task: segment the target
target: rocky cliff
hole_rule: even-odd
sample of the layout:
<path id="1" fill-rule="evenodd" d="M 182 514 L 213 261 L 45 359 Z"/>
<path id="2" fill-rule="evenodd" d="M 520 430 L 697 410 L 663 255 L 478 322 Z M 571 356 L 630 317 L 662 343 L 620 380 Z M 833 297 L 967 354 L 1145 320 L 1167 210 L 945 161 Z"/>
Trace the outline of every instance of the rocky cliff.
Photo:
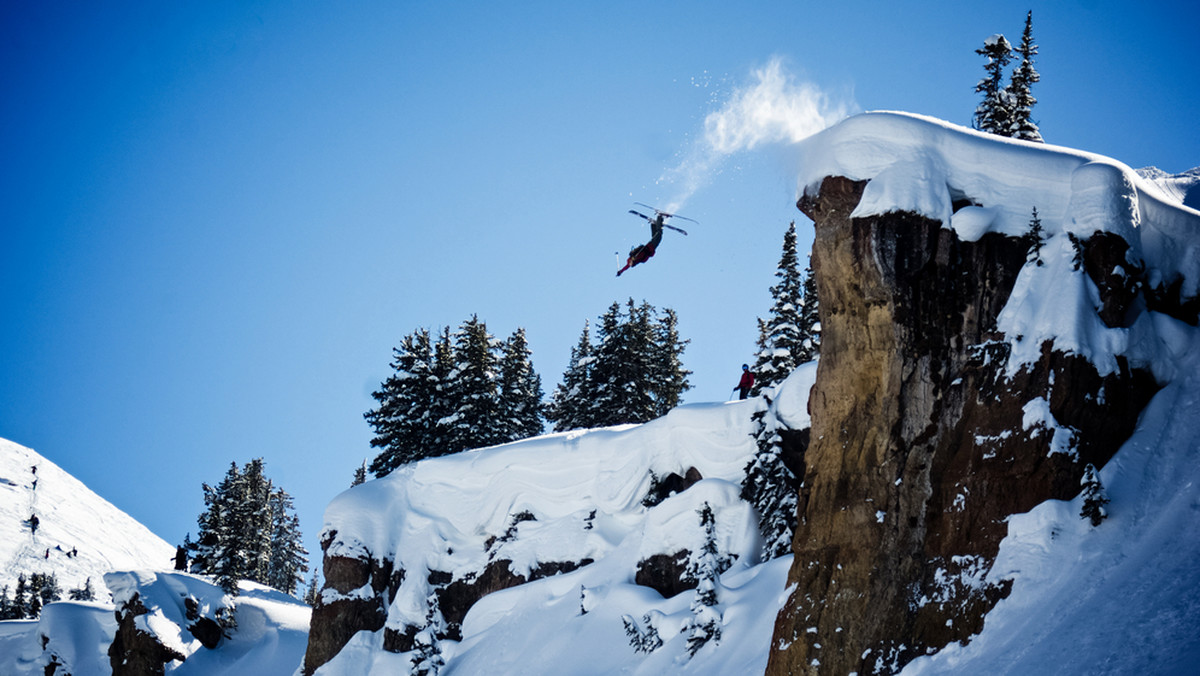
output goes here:
<path id="1" fill-rule="evenodd" d="M 1008 581 L 989 576 L 1009 515 L 1024 512 L 1047 499 L 1069 499 L 1078 494 L 1085 465 L 1103 466 L 1133 430 L 1140 411 L 1159 386 L 1150 372 L 1117 355 L 1118 368 L 1102 374 L 1087 358 L 1047 340 L 1036 347 L 1040 357 L 1013 370 L 1010 352 L 1027 337 L 1002 333 L 998 321 L 1024 265 L 1035 265 L 1031 237 L 989 232 L 969 242 L 941 222 L 906 210 L 854 217 L 869 181 L 830 176 L 801 198 L 798 207 L 814 221 L 816 232 L 812 260 L 820 296 L 823 345 L 817 380 L 810 401 L 812 423 L 789 581 L 796 589 L 778 618 L 768 674 L 894 673 L 916 656 L 932 653 L 954 641 L 965 642 L 981 629 L 985 613 L 1008 592 Z M 1095 310 L 1108 327 L 1127 327 L 1147 305 L 1148 287 L 1138 277 L 1146 266 L 1128 256 L 1129 242 L 1106 231 L 1074 239 L 1076 266 L 1097 290 Z M 977 206 L 960 197 L 953 210 Z"/>

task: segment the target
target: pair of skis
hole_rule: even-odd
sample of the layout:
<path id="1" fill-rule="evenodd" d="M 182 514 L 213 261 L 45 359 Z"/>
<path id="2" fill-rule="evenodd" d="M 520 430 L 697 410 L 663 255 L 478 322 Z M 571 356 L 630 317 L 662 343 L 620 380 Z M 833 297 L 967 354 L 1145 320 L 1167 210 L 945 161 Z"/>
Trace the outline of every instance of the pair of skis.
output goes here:
<path id="1" fill-rule="evenodd" d="M 675 214 L 664 212 L 650 205 L 638 202 L 634 204 L 654 211 L 657 218 L 661 218 L 664 222 L 668 218 L 676 218 L 699 224 L 693 219 Z M 661 226 L 681 233 L 686 236 L 688 233 L 684 229 L 674 226 L 662 222 Z M 630 209 L 629 213 L 636 215 L 653 224 L 655 220 L 635 210 Z"/>

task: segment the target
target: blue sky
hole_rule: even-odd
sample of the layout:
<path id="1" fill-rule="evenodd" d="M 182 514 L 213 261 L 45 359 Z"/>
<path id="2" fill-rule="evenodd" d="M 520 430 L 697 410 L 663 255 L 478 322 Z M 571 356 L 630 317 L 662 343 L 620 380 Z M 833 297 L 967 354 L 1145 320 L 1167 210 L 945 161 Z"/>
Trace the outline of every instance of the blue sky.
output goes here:
<path id="1" fill-rule="evenodd" d="M 181 542 L 203 508 L 200 483 L 218 481 L 229 464 L 263 456 L 270 476 L 294 497 L 314 560 L 323 509 L 373 453 L 363 415 L 401 337 L 419 327 L 455 326 L 475 313 L 501 338 L 524 326 L 547 393 L 558 382 L 585 320 L 630 297 L 679 311 L 695 402 L 727 399 L 754 347 L 756 317 L 766 314 L 783 232 L 794 218 L 806 250 L 812 226 L 794 207 L 796 153 L 785 143 L 764 143 L 706 164 L 697 186 L 683 186 L 671 170 L 705 153 L 705 118 L 738 98 L 772 62 L 779 64 L 789 92 L 815 87 L 831 108 L 907 110 L 969 125 L 984 64 L 973 51 L 998 31 L 1017 43 L 1029 8 L 1039 49 L 1035 116 L 1047 141 L 1177 173 L 1200 165 L 1200 138 L 1195 125 L 1200 67 L 1194 32 L 1200 12 L 1192 2 L 885 3 L 853 2 L 512 3 L 412 2 L 5 3 L 0 10 L 0 435 L 37 450 L 171 542 Z M 648 236 L 644 222 L 625 213 L 637 201 L 666 205 L 686 195 L 679 211 L 700 221 L 686 238 L 669 232 L 655 259 L 617 279 L 618 254 Z"/>

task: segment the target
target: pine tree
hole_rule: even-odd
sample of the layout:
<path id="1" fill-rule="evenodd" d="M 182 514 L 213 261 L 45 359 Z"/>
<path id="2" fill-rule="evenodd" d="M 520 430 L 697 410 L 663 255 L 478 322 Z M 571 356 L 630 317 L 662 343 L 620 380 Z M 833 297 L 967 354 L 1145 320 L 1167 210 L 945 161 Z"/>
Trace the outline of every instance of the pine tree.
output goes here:
<path id="1" fill-rule="evenodd" d="M 1026 258 L 1026 262 L 1033 262 L 1039 267 L 1044 265 L 1041 255 L 1041 251 L 1045 243 L 1045 232 L 1040 219 L 1036 206 L 1032 209 L 1032 215 L 1030 223 L 1030 229 L 1026 236 L 1028 243 L 1028 249 Z"/>
<path id="2" fill-rule="evenodd" d="M 95 601 L 95 592 L 93 587 L 91 578 L 87 577 L 84 586 L 70 590 L 68 593 L 68 599 L 74 601 Z"/>
<path id="3" fill-rule="evenodd" d="M 983 48 L 976 50 L 977 54 L 986 57 L 985 71 L 986 75 L 976 84 L 975 91 L 983 94 L 983 99 L 975 111 L 974 120 L 974 127 L 980 131 L 1003 135 L 1008 135 L 1013 117 L 1013 104 L 1008 91 L 1002 84 L 1005 69 L 1012 58 L 1012 46 L 1003 35 L 998 34 L 990 37 L 986 40 Z"/>
<path id="4" fill-rule="evenodd" d="M 592 370 L 595 395 L 591 402 L 591 426 L 609 426 L 621 424 L 645 422 L 654 418 L 654 402 L 648 383 L 651 372 L 651 359 L 653 352 L 653 336 L 645 307 L 636 307 L 631 298 L 627 304 L 628 312 L 623 315 L 620 303 L 614 302 L 601 319 L 595 363 Z"/>
<path id="5" fill-rule="evenodd" d="M 591 388 L 592 384 L 591 371 L 594 362 L 593 349 L 590 336 L 590 324 L 586 320 L 579 341 L 571 352 L 570 362 L 564 374 L 562 382 L 556 387 L 546 413 L 547 419 L 554 423 L 554 430 L 559 432 L 590 427 L 590 418 L 587 414 L 588 405 L 592 398 Z"/>
<path id="6" fill-rule="evenodd" d="M 496 344 L 485 323 L 473 316 L 463 323 L 454 337 L 454 350 L 455 364 L 446 381 L 446 398 L 454 407 L 453 412 L 439 422 L 447 427 L 447 447 L 451 453 L 494 445 L 504 441 L 498 388 L 499 368 Z"/>
<path id="7" fill-rule="evenodd" d="M 240 572 L 232 555 L 234 538 L 234 503 L 235 497 L 231 495 L 241 478 L 241 473 L 237 463 L 233 462 L 222 481 L 215 487 L 203 482 L 202 487 L 206 509 L 198 518 L 198 533 L 196 542 L 186 541 L 184 546 L 192 552 L 192 570 L 215 577 L 222 588 L 231 593 L 235 592 Z"/>
<path id="8" fill-rule="evenodd" d="M 24 574 L 19 574 L 12 603 L 11 619 L 25 619 L 30 617 L 30 601 L 28 589 L 28 582 Z"/>
<path id="9" fill-rule="evenodd" d="M 37 593 L 41 601 L 43 606 L 59 601 L 63 595 L 55 573 L 46 573 L 40 574 L 36 573 L 32 576 L 36 583 Z"/>
<path id="10" fill-rule="evenodd" d="M 779 431 L 785 427 L 770 407 L 771 400 L 765 395 L 753 417 L 756 427 L 755 436 L 757 451 L 746 467 L 741 494 L 742 499 L 754 506 L 759 518 L 759 528 L 762 541 L 762 555 L 763 561 L 790 554 L 792 538 L 796 522 L 799 482 L 782 457 L 782 437 Z"/>
<path id="11" fill-rule="evenodd" d="M 305 593 L 303 601 L 309 606 L 315 608 L 319 601 L 321 592 L 320 587 L 319 574 L 317 570 L 313 570 L 310 581 Z"/>
<path id="12" fill-rule="evenodd" d="M 7 620 L 18 619 L 15 614 L 13 601 L 9 594 L 9 589 L 6 584 L 0 588 L 0 621 Z"/>
<path id="13" fill-rule="evenodd" d="M 798 266 L 795 225 L 792 221 L 785 233 L 781 255 L 776 274 L 778 282 L 769 289 L 774 301 L 768 319 L 759 321 L 760 334 L 758 340 L 759 351 L 752 369 L 755 375 L 755 384 L 751 392 L 755 397 L 764 390 L 784 381 L 807 354 L 804 348 L 807 337 L 801 333 L 801 312 L 805 305 L 803 293 L 803 283 Z"/>
<path id="14" fill-rule="evenodd" d="M 363 415 L 377 432 L 370 445 L 383 449 L 370 465 L 370 470 L 378 477 L 384 477 L 399 466 L 427 457 L 444 454 L 443 431 L 438 423 L 442 416 L 443 381 L 438 369 L 440 365 L 431 344 L 429 331 L 421 329 L 403 338 L 400 346 L 394 349 L 393 373 L 373 396 L 381 405 Z"/>
<path id="15" fill-rule="evenodd" d="M 1105 505 L 1109 503 L 1095 467 L 1089 463 L 1085 468 L 1084 474 L 1081 479 L 1082 493 L 1084 500 L 1080 514 L 1081 518 L 1089 519 L 1093 527 L 1099 526 L 1102 521 L 1107 517 L 1107 511 Z"/>
<path id="16" fill-rule="evenodd" d="M 654 326 L 651 391 L 654 402 L 654 417 L 661 417 L 679 405 L 682 399 L 682 393 L 691 388 L 688 377 L 692 372 L 683 368 L 681 356 L 690 340 L 681 340 L 678 330 L 678 317 L 675 311 L 669 308 L 664 310 Z M 654 311 L 647 306 L 647 315 Z"/>
<path id="17" fill-rule="evenodd" d="M 1044 142 L 1038 126 L 1032 119 L 1032 110 L 1037 101 L 1031 93 L 1031 87 L 1040 80 L 1040 75 L 1033 66 L 1033 58 L 1038 52 L 1032 36 L 1032 10 L 1028 12 L 1020 46 L 1016 50 L 1016 54 L 1020 56 L 1021 62 L 1012 74 L 1007 90 L 1007 98 L 1012 104 L 1012 117 L 1005 135 L 1014 138 L 1038 142 Z"/>
<path id="18" fill-rule="evenodd" d="M 556 431 L 646 422 L 664 414 L 680 403 L 683 392 L 691 387 L 687 377 L 692 373 L 683 368 L 680 356 L 689 342 L 679 337 L 677 313 L 669 309 L 660 314 L 649 302 L 637 305 L 630 299 L 623 305 L 615 301 L 600 319 L 597 331 L 597 344 L 593 345 L 589 334 L 590 324 L 586 322 L 579 342 L 572 351 L 570 363 L 552 397 L 547 413 Z"/>
<path id="19" fill-rule="evenodd" d="M 352 480 L 351 487 L 360 485 L 366 482 L 367 478 L 367 462 L 364 460 L 361 466 L 356 469 Z"/>
<path id="20" fill-rule="evenodd" d="M 808 264 L 803 274 L 802 294 L 802 306 L 799 313 L 800 322 L 799 327 L 801 341 L 796 353 L 797 364 L 803 364 L 813 361 L 819 356 L 821 340 L 821 326 L 819 316 L 819 298 L 810 255 Z"/>
<path id="21" fill-rule="evenodd" d="M 631 645 L 637 653 L 649 654 L 664 645 L 662 639 L 654 622 L 655 616 L 647 613 L 642 616 L 642 621 L 645 625 L 645 629 L 641 628 L 638 623 L 632 616 L 627 614 L 622 616 L 622 621 Z"/>
<path id="22" fill-rule="evenodd" d="M 723 570 L 728 568 L 729 562 L 719 558 L 715 535 L 715 516 L 710 504 L 705 502 L 700 510 L 697 510 L 705 536 L 701 550 L 691 564 L 685 574 L 697 580 L 696 593 L 690 607 L 692 616 L 680 631 L 688 634 L 687 647 L 689 656 L 694 656 L 698 650 L 710 641 L 719 641 L 721 634 L 721 626 L 722 616 L 716 608 L 719 604 L 718 585 L 718 576 Z"/>
<path id="23" fill-rule="evenodd" d="M 414 647 L 412 652 L 410 673 L 414 676 L 436 676 L 445 665 L 439 642 L 446 632 L 445 620 L 440 610 L 438 596 L 436 591 L 430 593 L 427 600 L 427 608 L 424 626 L 416 634 L 413 639 Z"/>
<path id="24" fill-rule="evenodd" d="M 304 580 L 304 573 L 308 571 L 307 560 L 308 551 L 303 546 L 298 516 L 294 513 L 293 498 L 281 489 L 276 489 L 270 494 L 271 534 L 269 546 L 269 560 L 265 584 L 275 589 L 294 595 L 298 587 Z"/>
<path id="25" fill-rule="evenodd" d="M 236 561 L 237 578 L 268 584 L 271 563 L 272 525 L 273 520 L 271 498 L 273 486 L 263 473 L 263 459 L 255 458 L 247 463 L 242 474 L 242 480 L 235 490 L 236 499 L 234 509 L 236 525 L 233 547 Z"/>
<path id="26" fill-rule="evenodd" d="M 297 576 L 306 569 L 306 552 L 300 544 L 301 538 L 296 517 L 291 512 L 291 499 L 283 490 L 276 490 L 265 475 L 263 461 L 259 457 L 240 469 L 235 461 L 217 487 L 202 484 L 206 509 L 198 518 L 199 529 L 196 543 L 186 539 L 184 547 L 193 553 L 192 570 L 214 577 L 223 590 L 232 595 L 238 594 L 238 581 L 244 579 L 270 585 L 288 593 L 294 593 Z"/>
<path id="27" fill-rule="evenodd" d="M 500 408 L 502 415 L 503 438 L 506 442 L 540 435 L 544 428 L 541 379 L 534 370 L 531 361 L 531 355 L 523 328 L 518 328 L 504 344 L 500 370 Z"/>

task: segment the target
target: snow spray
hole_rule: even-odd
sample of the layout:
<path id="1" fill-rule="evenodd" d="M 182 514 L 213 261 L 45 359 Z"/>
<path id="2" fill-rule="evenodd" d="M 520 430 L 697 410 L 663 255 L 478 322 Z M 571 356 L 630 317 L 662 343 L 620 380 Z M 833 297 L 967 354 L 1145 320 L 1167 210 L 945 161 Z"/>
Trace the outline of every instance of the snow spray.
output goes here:
<path id="1" fill-rule="evenodd" d="M 665 172 L 657 181 L 678 184 L 679 193 L 663 208 L 669 212 L 678 211 L 690 196 L 706 184 L 725 158 L 740 151 L 751 150 L 766 144 L 794 144 L 846 117 L 858 107 L 852 103 L 835 102 L 814 84 L 798 81 L 787 71 L 781 59 L 775 56 L 765 66 L 754 70 L 751 84 L 734 90 L 729 99 L 717 110 L 705 116 L 703 136 L 686 153 L 679 165 Z"/>

